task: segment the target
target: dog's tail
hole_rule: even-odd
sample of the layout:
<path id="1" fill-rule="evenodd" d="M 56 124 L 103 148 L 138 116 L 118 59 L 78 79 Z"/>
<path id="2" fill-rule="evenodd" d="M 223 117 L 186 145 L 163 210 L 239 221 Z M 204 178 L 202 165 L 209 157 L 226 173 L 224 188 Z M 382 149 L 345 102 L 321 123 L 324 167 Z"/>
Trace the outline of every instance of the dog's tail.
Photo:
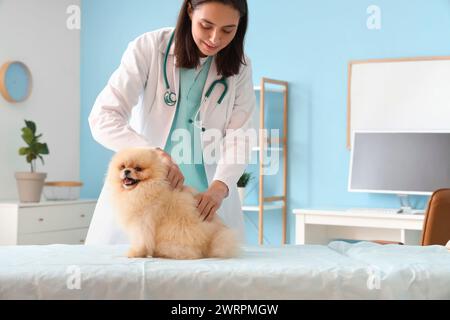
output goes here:
<path id="1" fill-rule="evenodd" d="M 234 230 L 224 227 L 223 227 L 218 230 L 214 234 L 209 247 L 209 251 L 207 256 L 210 258 L 229 258 L 236 257 L 239 253 L 239 246 L 236 233 Z"/>

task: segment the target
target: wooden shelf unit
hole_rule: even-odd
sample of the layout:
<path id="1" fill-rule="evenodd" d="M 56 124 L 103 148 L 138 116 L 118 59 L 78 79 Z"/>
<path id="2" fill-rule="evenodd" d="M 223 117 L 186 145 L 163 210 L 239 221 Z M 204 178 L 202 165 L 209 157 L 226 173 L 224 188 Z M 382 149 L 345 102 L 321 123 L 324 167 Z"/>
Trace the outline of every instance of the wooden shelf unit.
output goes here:
<path id="1" fill-rule="evenodd" d="M 262 77 L 260 86 L 257 86 L 253 89 L 260 92 L 260 117 L 259 146 L 252 150 L 259 152 L 259 183 L 258 202 L 258 206 L 244 206 L 243 211 L 255 211 L 259 212 L 258 235 L 259 244 L 263 244 L 264 228 L 264 212 L 270 210 L 282 210 L 282 243 L 286 244 L 287 212 L 287 161 L 288 149 L 287 145 L 288 141 L 288 125 L 287 121 L 288 107 L 288 82 Z M 271 139 L 268 147 L 263 134 L 265 127 L 265 110 L 266 92 L 277 93 L 282 94 L 283 102 L 283 126 L 282 130 L 283 134 L 282 138 L 275 141 Z M 283 191 L 281 195 L 266 197 L 264 191 L 264 152 L 259 151 L 266 149 L 283 153 Z M 275 142 L 280 146 L 273 148 L 270 145 Z M 271 204 L 275 202 L 281 202 L 281 204 Z M 266 85 L 272 86 L 268 89 Z"/>

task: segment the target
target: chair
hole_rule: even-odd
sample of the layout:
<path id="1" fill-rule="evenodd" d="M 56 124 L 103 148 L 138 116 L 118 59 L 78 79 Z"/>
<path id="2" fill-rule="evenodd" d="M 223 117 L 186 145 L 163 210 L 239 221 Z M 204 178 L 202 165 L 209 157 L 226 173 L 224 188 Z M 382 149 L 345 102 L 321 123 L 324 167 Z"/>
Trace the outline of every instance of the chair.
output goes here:
<path id="1" fill-rule="evenodd" d="M 429 201 L 425 216 L 422 237 L 422 246 L 435 245 L 440 245 L 445 246 L 450 239 L 450 189 L 439 189 L 433 193 Z"/>
<path id="2" fill-rule="evenodd" d="M 423 227 L 421 244 L 422 246 L 437 245 L 447 246 L 450 251 L 450 189 L 439 189 L 434 192 L 430 198 L 424 219 L 424 225 Z M 389 244 L 394 244 L 403 245 L 403 242 L 379 240 L 370 240 L 370 242 L 376 243 L 384 245 Z"/>
<path id="3" fill-rule="evenodd" d="M 425 214 L 424 221 L 421 244 L 422 246 L 435 245 L 439 245 L 446 246 L 446 244 L 450 243 L 450 189 L 439 189 L 434 192 L 431 197 Z M 404 244 L 400 242 L 377 240 L 373 240 L 372 242 L 383 244 Z"/>

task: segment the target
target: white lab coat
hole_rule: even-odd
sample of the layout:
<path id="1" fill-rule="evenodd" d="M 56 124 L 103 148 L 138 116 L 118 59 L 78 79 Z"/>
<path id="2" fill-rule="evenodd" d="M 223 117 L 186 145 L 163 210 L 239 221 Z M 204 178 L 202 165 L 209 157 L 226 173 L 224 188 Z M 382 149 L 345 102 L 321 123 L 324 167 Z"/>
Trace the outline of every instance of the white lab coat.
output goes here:
<path id="1" fill-rule="evenodd" d="M 173 122 L 176 109 L 165 104 L 163 97 L 166 90 L 163 73 L 164 57 L 173 28 L 166 28 L 143 34 L 129 44 L 119 67 L 112 75 L 106 86 L 97 98 L 89 117 L 89 123 L 94 139 L 105 147 L 114 151 L 129 147 L 147 146 L 164 148 Z M 236 143 L 236 136 L 248 129 L 255 128 L 255 114 L 256 100 L 253 87 L 250 59 L 246 58 L 247 64 L 242 66 L 240 73 L 227 79 L 229 89 L 221 105 L 215 105 L 223 91 L 220 85 L 216 87 L 208 100 L 200 106 L 200 119 L 206 129 L 219 129 L 223 134 L 221 144 L 225 151 L 244 155 L 243 145 Z M 209 185 L 215 180 L 223 181 L 229 188 L 229 194 L 217 212 L 228 226 L 237 230 L 242 240 L 244 236 L 244 222 L 236 184 L 248 164 L 228 164 L 219 162 L 215 164 L 204 164 Z M 104 186 L 99 198 L 86 239 L 87 245 L 120 244 L 128 244 L 128 238 L 116 223 L 114 211 L 110 204 L 108 188 Z M 167 72 L 172 91 L 179 92 L 179 69 L 175 67 L 174 45 L 171 46 L 168 59 Z M 202 97 L 213 82 L 219 78 L 214 61 L 210 68 Z M 226 129 L 236 129 L 238 133 L 230 136 L 226 134 Z M 208 143 L 202 133 L 201 138 L 203 152 Z M 256 146 L 251 140 L 246 147 L 251 148 Z"/>

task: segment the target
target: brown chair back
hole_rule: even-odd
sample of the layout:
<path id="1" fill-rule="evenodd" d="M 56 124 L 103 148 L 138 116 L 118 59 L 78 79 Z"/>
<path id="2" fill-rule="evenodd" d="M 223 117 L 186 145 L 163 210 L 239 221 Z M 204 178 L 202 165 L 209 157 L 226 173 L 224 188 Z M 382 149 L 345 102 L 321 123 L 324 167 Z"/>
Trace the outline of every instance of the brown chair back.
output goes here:
<path id="1" fill-rule="evenodd" d="M 434 192 L 430 198 L 424 219 L 424 225 L 422 235 L 422 246 L 435 245 L 441 245 L 445 246 L 450 239 L 450 189 L 441 189 Z"/>

